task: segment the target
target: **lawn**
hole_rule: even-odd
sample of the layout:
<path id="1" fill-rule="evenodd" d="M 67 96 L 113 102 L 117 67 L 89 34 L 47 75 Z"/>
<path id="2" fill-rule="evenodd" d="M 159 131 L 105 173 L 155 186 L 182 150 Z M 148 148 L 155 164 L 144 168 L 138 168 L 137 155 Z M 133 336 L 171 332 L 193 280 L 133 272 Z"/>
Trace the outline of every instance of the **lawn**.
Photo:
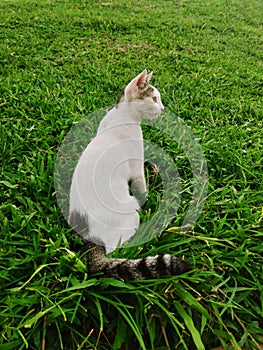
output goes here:
<path id="1" fill-rule="evenodd" d="M 263 77 L 263 9 L 262 0 L 193 1 L 145 0 L 128 1 L 40 0 L 1 0 L 0 5 L 0 109 L 1 121 L 0 288 L 0 350 L 12 349 L 49 350 L 111 349 L 115 350 L 152 349 L 263 349 L 263 344 L 263 199 L 263 120 L 262 105 Z M 194 265 L 193 271 L 183 275 L 155 280 L 127 282 L 90 275 L 80 258 L 80 242 L 69 227 L 58 205 L 54 183 L 54 171 L 61 144 L 72 127 L 99 110 L 113 105 L 123 87 L 145 68 L 154 71 L 153 83 L 161 92 L 163 103 L 171 115 L 176 115 L 192 132 L 204 155 L 208 171 L 208 183 L 206 199 L 199 217 L 189 231 L 180 231 L 193 191 L 191 162 L 178 141 L 154 127 L 143 126 L 144 137 L 173 157 L 183 185 L 180 206 L 176 215 L 162 234 L 140 247 L 123 248 L 114 255 L 136 258 L 159 253 L 181 254 Z M 150 160 L 146 165 L 150 189 L 149 200 L 142 214 L 142 220 L 156 210 L 162 198 L 162 177 L 155 173 Z"/>

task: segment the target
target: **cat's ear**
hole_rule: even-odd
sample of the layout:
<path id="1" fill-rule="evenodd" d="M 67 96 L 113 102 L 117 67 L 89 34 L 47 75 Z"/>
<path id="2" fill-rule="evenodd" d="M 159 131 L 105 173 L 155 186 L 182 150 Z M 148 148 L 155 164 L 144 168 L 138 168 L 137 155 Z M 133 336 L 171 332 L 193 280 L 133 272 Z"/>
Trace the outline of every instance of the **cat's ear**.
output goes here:
<path id="1" fill-rule="evenodd" d="M 151 72 L 147 74 L 145 80 L 148 84 L 149 83 L 152 77 L 153 73 L 154 72 Z"/>
<path id="2" fill-rule="evenodd" d="M 137 94 L 140 86 L 145 82 L 146 82 L 147 71 L 145 70 L 142 72 L 136 77 L 126 86 L 125 91 L 125 96 L 129 97 L 127 98 L 129 99 L 133 96 Z"/>

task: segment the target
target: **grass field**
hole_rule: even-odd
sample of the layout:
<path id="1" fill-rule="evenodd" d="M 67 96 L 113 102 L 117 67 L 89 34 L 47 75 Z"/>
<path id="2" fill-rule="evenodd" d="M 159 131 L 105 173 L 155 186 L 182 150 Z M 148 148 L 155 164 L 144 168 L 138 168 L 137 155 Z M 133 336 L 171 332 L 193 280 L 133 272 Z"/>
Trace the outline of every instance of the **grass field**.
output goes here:
<path id="1" fill-rule="evenodd" d="M 69 350 L 92 349 L 153 349 L 263 349 L 263 244 L 263 154 L 262 131 L 263 9 L 262 0 L 242 0 L 216 1 L 182 0 L 101 1 L 1 0 L 0 5 L 0 66 L 1 163 L 0 258 L 0 350 L 13 349 Z M 120 251 L 118 256 L 141 257 L 158 253 L 177 252 L 193 263 L 193 271 L 180 277 L 125 283 L 121 281 L 91 276 L 79 259 L 80 244 L 68 226 L 57 204 L 54 183 L 54 170 L 58 148 L 72 125 L 98 109 L 112 105 L 125 84 L 145 68 L 155 71 L 153 83 L 161 92 L 164 105 L 189 126 L 201 145 L 206 158 L 209 174 L 208 194 L 204 208 L 193 229 L 185 233 L 178 231 L 178 224 L 187 209 L 189 195 L 182 196 L 181 209 L 167 231 L 141 249 L 131 248 Z M 165 148 L 178 159 L 178 169 L 186 183 L 191 181 L 191 174 L 174 141 L 169 139 L 162 142 Z M 152 182 L 150 196 L 153 208 L 160 197 L 158 183 Z"/>

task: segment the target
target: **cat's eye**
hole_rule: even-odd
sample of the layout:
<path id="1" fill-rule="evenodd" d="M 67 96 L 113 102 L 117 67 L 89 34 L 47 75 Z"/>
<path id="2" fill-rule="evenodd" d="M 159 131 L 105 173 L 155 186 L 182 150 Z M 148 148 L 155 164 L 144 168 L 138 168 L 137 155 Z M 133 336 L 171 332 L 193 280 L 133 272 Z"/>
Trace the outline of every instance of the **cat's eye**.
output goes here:
<path id="1" fill-rule="evenodd" d="M 153 96 L 152 99 L 156 104 L 157 102 L 157 97 L 155 96 Z"/>

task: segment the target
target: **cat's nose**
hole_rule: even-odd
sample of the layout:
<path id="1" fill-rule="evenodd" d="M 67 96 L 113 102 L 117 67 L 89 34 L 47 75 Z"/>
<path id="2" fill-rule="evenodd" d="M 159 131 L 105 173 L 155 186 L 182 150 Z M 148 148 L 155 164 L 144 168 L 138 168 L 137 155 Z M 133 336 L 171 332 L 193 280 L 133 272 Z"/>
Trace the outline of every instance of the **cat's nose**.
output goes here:
<path id="1" fill-rule="evenodd" d="M 165 109 L 163 105 L 161 105 L 161 111 L 165 111 L 163 110 Z"/>

